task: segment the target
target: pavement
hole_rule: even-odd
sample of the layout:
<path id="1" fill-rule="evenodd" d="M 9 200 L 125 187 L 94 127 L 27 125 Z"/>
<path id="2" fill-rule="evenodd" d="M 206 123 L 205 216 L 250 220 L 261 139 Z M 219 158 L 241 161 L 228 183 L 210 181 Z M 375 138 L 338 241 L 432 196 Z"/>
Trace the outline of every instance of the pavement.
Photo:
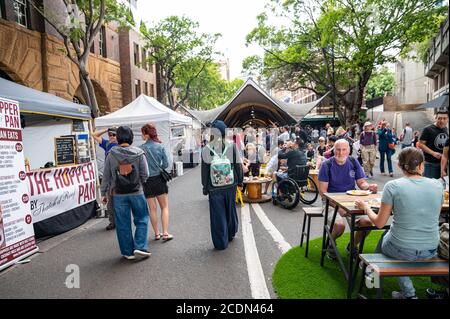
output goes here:
<path id="1" fill-rule="evenodd" d="M 194 298 L 227 299 L 276 298 L 271 279 L 275 265 L 282 254 L 293 246 L 299 245 L 301 226 L 303 219 L 303 203 L 292 210 L 286 210 L 268 203 L 246 206 L 238 209 L 239 231 L 236 237 L 225 251 L 215 251 L 211 240 L 208 198 L 202 195 L 199 165 L 169 183 L 170 232 L 174 235 L 174 239 L 167 242 L 153 240 L 153 232 L 149 231 L 151 257 L 140 261 L 129 261 L 121 257 L 115 232 L 104 230 L 109 221 L 105 218 L 91 220 L 78 228 L 39 243 L 40 252 L 28 258 L 29 262 L 17 264 L 0 272 L 0 299 L 17 298 L 109 298 L 190 299 Z M 322 222 L 312 221 L 311 238 L 322 237 Z M 380 187 L 393 178 L 380 176 L 378 167 L 374 167 L 375 181 Z M 396 162 L 397 150 L 394 160 L 395 178 L 401 177 Z M 78 274 L 79 269 L 79 288 L 73 276 Z M 319 200 L 315 205 L 321 205 Z"/>

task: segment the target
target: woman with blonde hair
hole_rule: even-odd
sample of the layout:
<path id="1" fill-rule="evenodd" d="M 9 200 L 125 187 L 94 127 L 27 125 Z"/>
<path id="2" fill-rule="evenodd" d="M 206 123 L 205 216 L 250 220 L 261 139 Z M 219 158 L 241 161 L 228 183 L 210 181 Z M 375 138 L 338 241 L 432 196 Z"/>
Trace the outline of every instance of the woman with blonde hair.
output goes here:
<path id="1" fill-rule="evenodd" d="M 149 176 L 144 186 L 144 193 L 150 209 L 150 219 L 155 235 L 154 239 L 157 240 L 161 239 L 166 241 L 173 239 L 173 235 L 168 232 L 169 222 L 168 193 L 168 188 L 167 183 L 161 174 L 161 170 L 168 168 L 168 159 L 157 133 L 156 127 L 152 124 L 146 124 L 141 129 L 142 137 L 146 142 L 140 146 L 146 153 L 149 170 Z M 157 201 L 161 210 L 162 232 L 159 233 L 157 213 Z"/>

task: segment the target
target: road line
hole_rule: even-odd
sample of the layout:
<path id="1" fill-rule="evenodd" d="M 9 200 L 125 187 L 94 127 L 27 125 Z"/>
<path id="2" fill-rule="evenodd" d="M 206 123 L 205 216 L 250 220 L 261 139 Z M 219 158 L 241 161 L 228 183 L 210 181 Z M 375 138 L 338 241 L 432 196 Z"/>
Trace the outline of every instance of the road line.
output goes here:
<path id="1" fill-rule="evenodd" d="M 267 286 L 260 259 L 258 253 L 251 223 L 250 208 L 248 204 L 245 204 L 241 209 L 242 229 L 246 261 L 250 284 L 251 291 L 253 299 L 270 299 L 271 297 L 269 292 Z"/>
<path id="2" fill-rule="evenodd" d="M 269 219 L 259 204 L 256 203 L 251 205 L 266 230 L 268 231 L 283 254 L 290 250 L 292 247 L 284 238 L 283 236 L 273 224 Z"/>

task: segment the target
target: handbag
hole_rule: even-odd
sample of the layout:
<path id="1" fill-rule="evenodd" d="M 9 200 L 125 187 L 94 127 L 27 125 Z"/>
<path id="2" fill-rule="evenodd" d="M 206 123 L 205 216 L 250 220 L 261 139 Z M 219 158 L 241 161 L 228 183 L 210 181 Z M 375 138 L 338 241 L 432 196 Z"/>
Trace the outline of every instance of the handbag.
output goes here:
<path id="1" fill-rule="evenodd" d="M 146 153 L 149 154 L 152 159 L 157 166 L 159 168 L 161 177 L 163 178 L 166 183 L 170 181 L 172 178 L 172 176 L 165 170 L 161 168 L 159 164 L 151 153 L 146 149 Z"/>
<path id="2" fill-rule="evenodd" d="M 395 149 L 395 143 L 388 143 L 388 148 L 392 150 Z"/>

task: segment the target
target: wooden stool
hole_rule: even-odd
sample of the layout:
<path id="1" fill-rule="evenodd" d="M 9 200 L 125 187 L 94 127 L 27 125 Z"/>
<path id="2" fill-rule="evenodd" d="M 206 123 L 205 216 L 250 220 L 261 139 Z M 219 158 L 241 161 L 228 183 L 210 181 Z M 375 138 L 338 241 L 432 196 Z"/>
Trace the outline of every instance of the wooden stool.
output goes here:
<path id="1" fill-rule="evenodd" d="M 308 257 L 309 243 L 310 234 L 311 218 L 316 217 L 323 217 L 322 207 L 304 207 L 303 209 L 305 213 L 304 214 L 303 224 L 302 229 L 300 245 L 301 248 L 302 246 L 304 237 L 306 234 L 306 244 L 305 257 Z M 306 223 L 307 222 L 307 231 L 305 234 L 305 229 Z"/>

